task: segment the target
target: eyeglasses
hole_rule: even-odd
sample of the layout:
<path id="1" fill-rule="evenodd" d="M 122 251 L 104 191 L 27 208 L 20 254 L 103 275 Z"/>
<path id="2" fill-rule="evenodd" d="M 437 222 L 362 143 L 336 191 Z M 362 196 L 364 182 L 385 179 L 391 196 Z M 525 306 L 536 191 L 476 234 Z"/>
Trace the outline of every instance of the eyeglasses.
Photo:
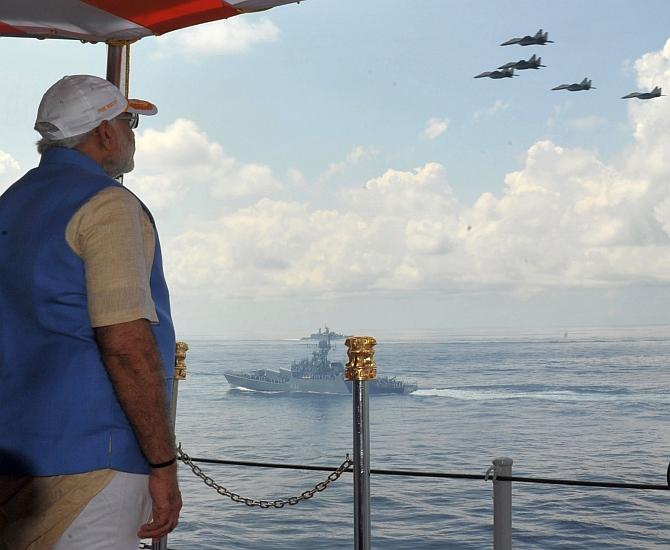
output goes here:
<path id="1" fill-rule="evenodd" d="M 139 114 L 135 113 L 123 113 L 115 118 L 126 122 L 129 126 L 133 130 L 137 128 L 139 123 Z"/>

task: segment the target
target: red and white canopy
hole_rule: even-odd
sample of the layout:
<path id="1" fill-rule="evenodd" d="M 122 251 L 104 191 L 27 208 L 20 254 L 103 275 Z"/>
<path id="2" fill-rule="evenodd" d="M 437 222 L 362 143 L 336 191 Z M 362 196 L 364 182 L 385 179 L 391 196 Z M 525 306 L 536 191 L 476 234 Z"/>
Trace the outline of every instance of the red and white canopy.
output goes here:
<path id="1" fill-rule="evenodd" d="M 111 40 L 134 40 L 147 36 L 164 34 L 170 31 L 206 22 L 227 18 L 244 13 L 266 10 L 279 5 L 296 3 L 301 0 L 67 0 L 0 0 L 0 36 L 79 39 L 94 42 L 103 42 Z"/>

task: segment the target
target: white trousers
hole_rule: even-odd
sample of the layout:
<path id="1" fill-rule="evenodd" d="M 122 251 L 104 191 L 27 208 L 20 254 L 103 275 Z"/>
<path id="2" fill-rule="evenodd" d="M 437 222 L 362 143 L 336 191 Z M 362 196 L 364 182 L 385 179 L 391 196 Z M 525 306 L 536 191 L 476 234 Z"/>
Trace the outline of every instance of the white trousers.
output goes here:
<path id="1" fill-rule="evenodd" d="M 117 471 L 109 484 L 91 500 L 64 533 L 52 550 L 137 550 L 140 541 L 137 535 L 139 527 L 150 519 L 152 506 L 148 488 L 148 475 L 134 474 Z"/>

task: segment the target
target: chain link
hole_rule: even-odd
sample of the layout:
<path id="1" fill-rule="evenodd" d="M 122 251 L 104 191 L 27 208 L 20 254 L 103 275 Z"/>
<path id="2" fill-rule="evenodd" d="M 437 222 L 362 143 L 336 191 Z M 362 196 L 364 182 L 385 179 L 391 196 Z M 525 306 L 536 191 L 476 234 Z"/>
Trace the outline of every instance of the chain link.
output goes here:
<path id="1" fill-rule="evenodd" d="M 286 505 L 295 505 L 304 500 L 310 499 L 318 492 L 322 492 L 328 487 L 330 483 L 336 481 L 353 463 L 350 459 L 348 454 L 343 462 L 337 469 L 327 476 L 326 480 L 317 483 L 313 489 L 306 490 L 298 496 L 294 496 L 272 500 L 258 500 L 241 496 L 229 490 L 216 482 L 210 477 L 204 473 L 200 467 L 196 465 L 188 454 L 184 452 L 180 443 L 177 449 L 180 460 L 190 467 L 194 474 L 202 480 L 206 486 L 210 487 L 217 491 L 220 495 L 230 498 L 233 502 L 242 503 L 251 507 L 259 507 L 264 509 L 271 508 L 281 509 Z"/>

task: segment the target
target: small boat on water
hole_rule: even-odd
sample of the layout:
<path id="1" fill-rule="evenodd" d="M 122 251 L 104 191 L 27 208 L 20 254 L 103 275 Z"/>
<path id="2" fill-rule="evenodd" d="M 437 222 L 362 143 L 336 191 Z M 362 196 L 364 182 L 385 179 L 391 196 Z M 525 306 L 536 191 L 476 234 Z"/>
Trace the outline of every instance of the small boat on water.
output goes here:
<path id="1" fill-rule="evenodd" d="M 320 335 L 317 347 L 310 357 L 292 363 L 288 369 L 282 367 L 277 370 L 261 369 L 245 372 L 225 372 L 224 375 L 231 387 L 264 392 L 349 394 L 352 390 L 352 383 L 344 380 L 344 366 L 342 362 L 328 361 L 328 354 L 332 347 L 331 340 L 342 336 L 330 331 L 326 328 L 325 332 L 320 331 L 311 335 L 310 340 L 315 334 Z M 368 382 L 368 390 L 370 394 L 410 394 L 418 389 L 418 384 L 399 380 L 394 377 L 378 376 L 376 379 Z"/>

